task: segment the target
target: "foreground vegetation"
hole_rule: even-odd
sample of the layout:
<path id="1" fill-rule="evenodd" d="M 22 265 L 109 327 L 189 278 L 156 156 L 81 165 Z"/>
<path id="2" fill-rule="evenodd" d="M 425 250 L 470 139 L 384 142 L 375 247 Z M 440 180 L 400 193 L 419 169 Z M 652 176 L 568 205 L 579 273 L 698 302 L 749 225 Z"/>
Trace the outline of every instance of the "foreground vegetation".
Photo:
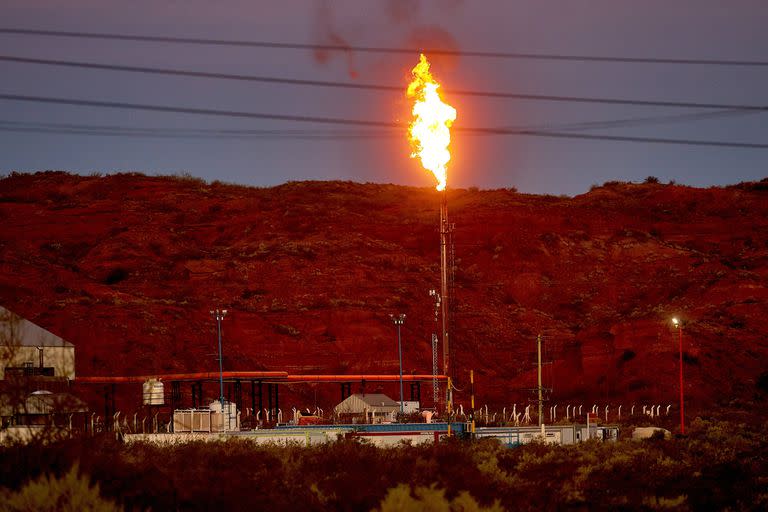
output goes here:
<path id="1" fill-rule="evenodd" d="M 433 446 L 406 446 L 384 450 L 349 440 L 306 448 L 297 446 L 254 446 L 243 440 L 220 443 L 194 443 L 173 447 L 162 447 L 146 444 L 125 445 L 108 437 L 70 440 L 46 445 L 13 446 L 0 449 L 0 510 L 44 510 L 40 501 L 50 503 L 51 510 L 111 510 L 114 503 L 129 510 L 241 510 L 423 510 L 553 510 L 557 509 L 596 510 L 764 510 L 768 509 L 768 424 L 755 427 L 699 419 L 692 423 L 689 437 L 666 440 L 660 437 L 642 441 L 625 440 L 615 443 L 592 442 L 565 447 L 534 444 L 508 450 L 494 441 L 470 442 L 453 440 Z"/>

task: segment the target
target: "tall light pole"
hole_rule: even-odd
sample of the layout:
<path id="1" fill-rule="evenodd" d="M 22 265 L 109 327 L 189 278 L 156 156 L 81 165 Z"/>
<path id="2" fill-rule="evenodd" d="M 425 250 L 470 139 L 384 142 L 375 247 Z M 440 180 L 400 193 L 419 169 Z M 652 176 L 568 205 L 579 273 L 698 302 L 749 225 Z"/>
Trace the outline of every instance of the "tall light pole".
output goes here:
<path id="1" fill-rule="evenodd" d="M 227 313 L 226 309 L 216 309 L 209 312 L 213 316 L 217 323 L 218 337 L 218 346 L 220 377 L 220 399 L 222 418 L 225 412 L 224 409 L 224 397 L 223 374 L 222 336 L 221 323 Z M 227 427 L 229 430 L 229 415 L 227 412 Z"/>
<path id="2" fill-rule="evenodd" d="M 405 321 L 406 315 L 404 314 L 400 314 L 396 315 L 390 315 L 393 322 L 397 328 L 398 344 L 399 366 L 400 388 L 400 414 L 403 415 L 404 413 L 403 394 L 403 379 L 402 360 L 401 337 L 401 327 Z"/>
<path id="3" fill-rule="evenodd" d="M 438 350 L 438 335 L 434 332 L 432 335 L 432 370 L 433 404 L 436 412 L 437 412 L 439 401 L 439 388 L 437 376 L 439 373 Z M 436 325 L 438 324 L 442 305 L 441 304 L 441 295 L 436 290 L 432 289 L 428 292 L 435 302 L 435 306 L 434 317 Z M 450 393 L 450 387 L 446 393 Z"/>
<path id="4" fill-rule="evenodd" d="M 543 428 L 543 397 L 542 374 L 541 347 L 542 339 L 541 334 L 538 334 L 537 339 L 537 360 L 538 400 L 538 416 L 539 426 Z"/>
<path id="5" fill-rule="evenodd" d="M 672 322 L 675 328 L 677 329 L 679 337 L 679 378 L 680 400 L 680 424 L 681 434 L 685 434 L 684 421 L 684 397 L 683 374 L 683 361 L 682 338 L 682 325 L 678 318 L 673 318 Z"/>

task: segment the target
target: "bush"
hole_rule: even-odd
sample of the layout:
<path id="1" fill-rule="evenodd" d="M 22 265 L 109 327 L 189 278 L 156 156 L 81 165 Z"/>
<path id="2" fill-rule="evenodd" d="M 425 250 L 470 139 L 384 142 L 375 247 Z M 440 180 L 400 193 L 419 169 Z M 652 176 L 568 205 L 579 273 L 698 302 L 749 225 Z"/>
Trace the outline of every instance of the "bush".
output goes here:
<path id="1" fill-rule="evenodd" d="M 501 506 L 513 510 L 653 510 L 667 508 L 686 510 L 764 510 L 768 500 L 764 475 L 768 474 L 768 423 L 752 427 L 740 424 L 697 419 L 690 423 L 687 437 L 606 443 L 591 441 L 568 447 L 533 443 L 510 449 L 489 438 L 469 442 L 452 438 L 436 444 L 380 448 L 350 438 L 308 447 L 296 445 L 255 445 L 247 441 L 197 442 L 174 446 L 159 446 L 136 442 L 125 446 L 108 437 L 69 440 L 41 445 L 0 447 L 0 510 L 23 510 L 58 502 L 56 509 L 68 510 L 66 499 L 89 511 L 88 503 L 98 503 L 99 492 L 75 471 L 64 478 L 40 477 L 41 473 L 57 473 L 79 461 L 80 467 L 99 483 L 102 495 L 131 510 L 372 510 L 498 510 Z M 39 493 L 46 501 L 32 501 Z"/>
<path id="2" fill-rule="evenodd" d="M 104 284 L 111 285 L 116 284 L 126 279 L 129 275 L 128 271 L 122 268 L 118 267 L 110 271 L 104 280 Z"/>
<path id="3" fill-rule="evenodd" d="M 621 356 L 621 360 L 625 362 L 629 361 L 635 358 L 636 354 L 633 350 L 629 349 L 625 349 Z"/>
<path id="4" fill-rule="evenodd" d="M 444 489 L 438 489 L 433 485 L 429 487 L 418 487 L 412 491 L 409 485 L 401 484 L 388 490 L 387 494 L 377 511 L 384 512 L 403 512 L 442 511 L 471 512 L 496 511 L 500 512 L 504 510 L 498 502 L 489 507 L 481 507 L 470 494 L 464 491 L 451 501 L 446 498 Z"/>
<path id="5" fill-rule="evenodd" d="M 768 371 L 763 371 L 760 375 L 756 383 L 757 388 L 761 391 L 765 393 L 768 393 Z"/>
<path id="6" fill-rule="evenodd" d="M 102 498 L 99 492 L 98 484 L 92 487 L 88 478 L 79 474 L 78 464 L 74 464 L 69 471 L 60 478 L 49 475 L 44 475 L 25 484 L 22 488 L 15 492 L 6 491 L 0 495 L 0 511 L 29 512 L 35 511 L 68 512 L 92 511 L 107 512 L 116 512 L 120 510 L 115 504 Z"/>

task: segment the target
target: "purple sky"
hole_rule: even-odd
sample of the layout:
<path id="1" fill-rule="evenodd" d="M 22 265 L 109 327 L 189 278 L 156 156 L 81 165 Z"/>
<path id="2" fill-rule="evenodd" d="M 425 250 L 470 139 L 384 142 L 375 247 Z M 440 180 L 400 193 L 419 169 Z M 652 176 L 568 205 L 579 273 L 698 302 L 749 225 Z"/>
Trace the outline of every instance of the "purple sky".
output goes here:
<path id="1" fill-rule="evenodd" d="M 302 43 L 334 43 L 342 40 L 353 46 L 403 47 L 445 45 L 461 50 L 705 59 L 768 60 L 768 4 L 761 0 L 732 2 L 701 0 L 622 2 L 615 1 L 391 0 L 286 0 L 279 2 L 190 0 L 114 0 L 3 0 L 0 27 Z M 0 131 L 0 172 L 60 169 L 85 173 L 135 170 L 152 174 L 188 173 L 205 178 L 255 185 L 272 185 L 291 180 L 354 180 L 426 186 L 434 182 L 411 158 L 405 137 L 317 140 L 286 138 L 221 139 L 147 138 Z M 701 112 L 689 109 L 528 101 L 450 95 L 452 88 L 538 94 L 713 103 L 768 105 L 768 67 L 738 67 L 568 62 L 453 57 L 435 59 L 433 73 L 443 84 L 445 97 L 458 109 L 457 127 L 552 127 L 573 123 Z M 767 150 L 557 139 L 527 136 L 474 136 L 455 132 L 448 186 L 515 187 L 525 192 L 577 194 L 607 180 L 643 180 L 647 175 L 700 186 L 764 178 Z M 405 94 L 150 75 L 0 62 L 0 94 L 17 94 L 255 112 L 398 122 L 409 117 Z M 316 53 L 309 51 L 106 41 L 0 34 L 0 54 L 5 55 L 295 78 L 404 85 L 419 55 Z M 0 122 L 59 123 L 178 129 L 217 129 L 340 130 L 329 126 L 180 114 L 0 101 Z M 768 112 L 748 116 L 595 130 L 578 133 L 768 143 Z"/>

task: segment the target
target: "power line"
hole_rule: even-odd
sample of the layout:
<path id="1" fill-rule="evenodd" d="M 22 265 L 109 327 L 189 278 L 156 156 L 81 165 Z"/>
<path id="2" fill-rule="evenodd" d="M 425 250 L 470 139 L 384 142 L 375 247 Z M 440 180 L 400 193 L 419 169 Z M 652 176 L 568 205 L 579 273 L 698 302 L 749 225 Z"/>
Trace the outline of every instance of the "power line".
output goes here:
<path id="1" fill-rule="evenodd" d="M 0 100 L 5 100 L 54 104 L 136 110 L 180 113 L 241 118 L 302 122 L 325 124 L 348 125 L 384 128 L 404 128 L 399 123 L 364 120 L 277 114 L 194 108 L 184 107 L 168 107 L 168 106 L 85 100 L 18 95 L 0 94 Z"/>
<path id="2" fill-rule="evenodd" d="M 624 128 L 655 125 L 664 125 L 683 122 L 698 121 L 713 119 L 719 119 L 758 114 L 762 111 L 746 111 L 735 109 L 737 110 L 720 110 L 709 112 L 672 115 L 637 117 L 609 120 L 569 123 L 552 125 L 505 127 L 500 129 L 518 132 L 523 131 L 585 131 L 615 128 Z"/>
<path id="3" fill-rule="evenodd" d="M 314 86 L 403 93 L 404 86 L 318 80 L 222 73 L 166 68 L 159 68 L 62 60 L 42 59 L 0 55 L 0 61 L 19 63 L 138 73 L 254 82 L 283 84 L 301 86 Z M 663 107 L 709 109 L 746 110 L 765 110 L 765 106 L 756 105 L 647 100 L 549 95 L 528 94 L 498 91 L 452 90 L 445 88 L 446 93 L 450 95 L 538 101 L 564 102 Z"/>
<path id="4" fill-rule="evenodd" d="M 316 123 L 323 124 L 346 125 L 385 128 L 405 128 L 397 123 L 353 119 L 318 117 L 234 111 L 153 105 L 59 98 L 0 94 L 0 100 L 5 100 L 109 108 L 166 112 L 244 118 Z M 650 143 L 737 148 L 768 149 L 768 144 L 694 140 L 690 139 L 674 139 L 581 134 L 522 129 L 471 127 L 454 127 L 454 131 L 491 135 L 521 135 L 557 138 Z"/>
<path id="5" fill-rule="evenodd" d="M 596 121 L 574 123 L 551 127 L 543 127 L 546 129 L 552 129 L 572 131 L 578 131 L 613 128 L 621 128 L 695 121 L 726 118 L 758 114 L 763 111 L 756 110 L 724 109 L 710 112 L 656 116 L 636 117 L 612 120 Z"/>
<path id="6" fill-rule="evenodd" d="M 401 137 L 400 131 L 390 129 L 338 130 L 253 129 L 206 129 L 158 127 L 141 127 L 117 125 L 101 125 L 73 123 L 27 122 L 0 119 L 0 126 L 4 131 L 65 133 L 90 132 L 100 132 L 93 134 L 109 135 L 158 136 L 162 137 L 219 138 L 246 138 L 251 137 L 300 138 L 357 139 L 383 137 Z M 510 131 L 539 130 L 551 131 L 555 130 L 578 131 L 620 127 L 643 126 L 653 124 L 663 124 L 750 114 L 755 112 L 731 111 L 715 111 L 715 112 L 669 116 L 658 116 L 548 125 L 511 126 L 503 128 Z M 482 135 L 481 133 L 471 132 L 467 135 Z"/>
<path id="7" fill-rule="evenodd" d="M 623 63 L 737 66 L 744 67 L 768 67 L 768 61 L 752 60 L 702 59 L 665 58 L 645 57 L 624 57 L 508 52 L 476 51 L 465 51 L 434 48 L 404 48 L 357 46 L 301 43 L 287 43 L 273 42 L 161 36 L 152 36 L 47 30 L 8 28 L 0 28 L 0 33 L 10 34 L 128 41 L 224 46 L 250 47 L 299 50 L 402 54 L 417 54 L 421 52 L 433 55 L 491 58 L 560 61 L 606 62 Z"/>
<path id="8" fill-rule="evenodd" d="M 718 141 L 709 141 L 689 139 L 673 139 L 646 137 L 613 136 L 607 135 L 594 135 L 571 133 L 564 133 L 540 131 L 499 131 L 498 135 L 506 135 L 510 134 L 557 138 L 570 139 L 580 139 L 584 140 L 626 142 L 647 143 L 677 145 L 683 145 L 736 148 L 749 149 L 768 149 L 768 144 L 754 143 L 745 143 Z M 487 133 L 492 133 L 494 129 L 490 129 Z"/>
<path id="9" fill-rule="evenodd" d="M 133 127 L 129 126 L 64 123 L 41 123 L 4 120 L 0 120 L 0 130 L 7 131 L 65 133 L 88 133 L 96 135 L 117 135 L 157 137 L 225 138 L 279 137 L 292 138 L 351 138 L 355 139 L 373 137 L 385 137 L 401 135 L 394 131 L 370 130 L 361 131 L 323 130 L 260 129 L 198 129 L 157 127 Z"/>
<path id="10" fill-rule="evenodd" d="M 45 127 L 56 128 L 89 129 L 144 131 L 173 131 L 185 133 L 210 133 L 233 134 L 257 134 L 278 132 L 289 134 L 315 134 L 319 133 L 328 134 L 355 134 L 360 133 L 357 131 L 343 131 L 323 130 L 321 133 L 316 130 L 303 130 L 285 129 L 281 130 L 267 129 L 235 129 L 187 128 L 165 127 L 145 127 L 114 125 L 67 123 L 37 122 L 5 120 L 0 120 L 0 124 L 25 127 Z"/>
<path id="11" fill-rule="evenodd" d="M 0 132 L 29 133 L 42 133 L 68 135 L 114 136 L 124 138 L 157 138 L 180 139 L 270 139 L 309 140 L 357 140 L 376 137 L 376 134 L 349 135 L 295 134 L 267 133 L 261 134 L 237 134 L 225 135 L 207 134 L 177 133 L 114 131 L 100 130 L 33 127 L 13 127 L 0 125 Z"/>

